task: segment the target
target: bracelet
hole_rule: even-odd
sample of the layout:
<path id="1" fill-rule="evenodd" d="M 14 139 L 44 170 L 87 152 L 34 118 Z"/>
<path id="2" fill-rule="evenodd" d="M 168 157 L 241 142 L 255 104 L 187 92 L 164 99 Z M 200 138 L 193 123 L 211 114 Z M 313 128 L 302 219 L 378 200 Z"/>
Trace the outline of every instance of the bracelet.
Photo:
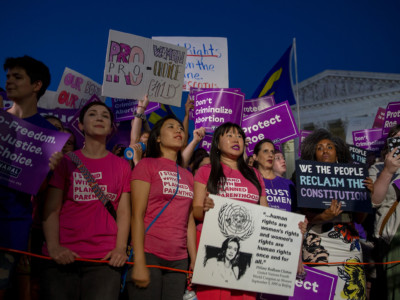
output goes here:
<path id="1" fill-rule="evenodd" d="M 145 114 L 141 113 L 135 113 L 134 116 L 138 118 L 141 118 L 144 122 L 146 119 L 146 118 Z"/>
<path id="2" fill-rule="evenodd" d="M 136 106 L 139 107 L 144 108 L 144 106 L 138 105 Z"/>

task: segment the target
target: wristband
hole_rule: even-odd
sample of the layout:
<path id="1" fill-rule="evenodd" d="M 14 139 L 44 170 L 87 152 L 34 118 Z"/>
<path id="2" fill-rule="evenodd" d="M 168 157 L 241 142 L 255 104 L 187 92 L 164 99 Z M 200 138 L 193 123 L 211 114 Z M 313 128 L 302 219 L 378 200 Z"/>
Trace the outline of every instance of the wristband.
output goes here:
<path id="1" fill-rule="evenodd" d="M 138 118 L 141 118 L 144 122 L 146 119 L 146 118 L 145 114 L 141 113 L 135 113 L 134 116 Z"/>

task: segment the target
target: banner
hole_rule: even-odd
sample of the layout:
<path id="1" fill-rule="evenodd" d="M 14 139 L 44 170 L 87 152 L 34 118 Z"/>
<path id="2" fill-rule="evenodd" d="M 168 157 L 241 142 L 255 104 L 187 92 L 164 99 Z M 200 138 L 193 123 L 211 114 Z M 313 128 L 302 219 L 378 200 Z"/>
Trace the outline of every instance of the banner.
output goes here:
<path id="1" fill-rule="evenodd" d="M 332 199 L 336 199 L 342 203 L 341 210 L 346 211 L 365 212 L 369 213 L 372 211 L 371 206 L 371 201 L 369 192 L 362 181 L 369 175 L 365 165 L 355 164 L 328 163 L 300 160 L 296 160 L 296 183 L 298 207 L 319 208 L 326 209 L 330 207 Z"/>
<path id="2" fill-rule="evenodd" d="M 205 215 L 192 282 L 198 284 L 264 293 L 292 296 L 293 294 L 302 238 L 298 225 L 299 221 L 304 221 L 304 216 L 244 202 L 221 197 L 214 195 L 210 195 L 215 204 L 214 208 L 209 210 Z"/>
<path id="3" fill-rule="evenodd" d="M 286 101 L 257 113 L 252 114 L 247 117 L 243 118 L 242 127 L 249 142 L 248 146 L 246 150 L 248 156 L 253 155 L 253 151 L 256 144 L 261 140 L 265 138 L 271 139 L 274 144 L 280 144 L 295 138 L 299 135 L 296 123 L 288 102 Z"/>
<path id="4" fill-rule="evenodd" d="M 153 39 L 183 47 L 187 49 L 186 63 L 184 79 L 183 90 L 189 91 L 191 87 L 198 88 L 225 88 L 229 87 L 228 60 L 228 53 L 227 38 L 215 37 L 169 37 L 155 36 Z"/>
<path id="5" fill-rule="evenodd" d="M 275 105 L 274 97 L 272 96 L 266 96 L 255 99 L 244 100 L 244 106 L 243 117 L 249 116 L 250 114 L 255 113 L 256 113 L 265 109 L 271 107 Z"/>
<path id="6" fill-rule="evenodd" d="M 119 122 L 128 120 L 132 120 L 138 104 L 138 100 L 112 98 L 111 100 L 112 106 L 112 110 L 114 114 L 114 116 L 115 122 Z M 147 115 L 159 109 L 160 107 L 160 103 L 154 102 L 149 102 L 149 103 L 144 113 L 146 115 Z"/>
<path id="7" fill-rule="evenodd" d="M 186 56 L 186 49 L 170 44 L 126 33 L 110 30 L 109 34 L 104 74 L 102 95 L 114 98 L 133 99 L 141 99 L 146 93 L 150 101 L 172 105 L 180 107 L 181 105 L 182 90 L 184 75 Z"/>
<path id="8" fill-rule="evenodd" d="M 273 95 L 277 104 L 286 101 L 288 101 L 290 105 L 296 104 L 296 100 L 293 93 L 292 86 L 291 74 L 291 70 L 292 44 L 286 51 L 280 59 L 267 74 L 260 84 L 257 88 L 253 95 L 253 98 L 257 98 L 261 97 L 265 95 Z"/>
<path id="9" fill-rule="evenodd" d="M 357 147 L 367 150 L 372 151 L 379 155 L 386 142 L 386 138 L 382 135 L 382 129 L 380 128 L 378 129 L 367 129 L 355 131 L 352 132 L 353 138 L 353 144 Z"/>
<path id="10" fill-rule="evenodd" d="M 78 109 L 84 106 L 89 99 L 95 94 L 103 103 L 105 100 L 105 98 L 101 96 L 101 85 L 95 82 L 91 79 L 73 70 L 66 67 L 56 93 L 56 104 L 58 108 L 69 108 Z"/>
<path id="11" fill-rule="evenodd" d="M 194 95 L 194 117 L 195 129 L 198 129 L 203 126 L 207 132 L 212 132 L 219 126 L 227 122 L 231 122 L 239 125 L 240 126 L 242 122 L 243 104 L 245 95 L 240 92 L 235 92 L 222 89 L 220 90 L 208 90 L 196 92 Z"/>
<path id="12" fill-rule="evenodd" d="M 70 122 L 78 110 L 76 109 L 61 109 L 63 108 L 48 109 L 38 108 L 38 114 L 39 112 L 42 117 L 49 116 L 49 115 L 54 116 L 60 119 L 64 126 Z"/>
<path id="13" fill-rule="evenodd" d="M 304 281 L 300 280 L 296 280 L 296 284 L 293 296 L 286 299 L 290 300 L 309 300 L 313 299 L 330 300 L 334 300 L 336 286 L 337 284 L 338 276 L 322 271 L 317 268 L 313 268 L 305 266 L 305 268 L 307 275 Z M 258 300 L 282 300 L 282 297 L 278 296 L 270 295 L 265 295 L 261 294 Z"/>
<path id="14" fill-rule="evenodd" d="M 70 135 L 68 134 L 36 126 L 28 122 L 18 118 L 0 109 L 0 184 L 29 194 L 36 195 L 49 170 L 49 159 L 54 152 L 61 151 L 63 147 Z"/>

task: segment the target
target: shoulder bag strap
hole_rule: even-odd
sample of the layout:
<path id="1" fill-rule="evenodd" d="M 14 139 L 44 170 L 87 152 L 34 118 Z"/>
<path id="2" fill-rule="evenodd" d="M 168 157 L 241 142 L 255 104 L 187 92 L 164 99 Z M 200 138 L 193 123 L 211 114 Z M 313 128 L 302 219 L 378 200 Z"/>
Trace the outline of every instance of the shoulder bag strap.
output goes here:
<path id="1" fill-rule="evenodd" d="M 93 192 L 96 196 L 103 204 L 104 206 L 116 221 L 116 212 L 111 202 L 103 192 L 94 178 L 90 172 L 85 166 L 80 159 L 75 153 L 71 152 L 67 153 L 67 154 L 76 165 L 91 188 Z"/>

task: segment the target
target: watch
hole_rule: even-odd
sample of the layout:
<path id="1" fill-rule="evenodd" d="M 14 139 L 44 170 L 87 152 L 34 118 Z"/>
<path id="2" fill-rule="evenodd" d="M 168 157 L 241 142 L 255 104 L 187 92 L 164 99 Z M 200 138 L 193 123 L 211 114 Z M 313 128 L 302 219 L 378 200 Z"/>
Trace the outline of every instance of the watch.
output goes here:
<path id="1" fill-rule="evenodd" d="M 146 119 L 146 118 L 145 114 L 141 113 L 135 113 L 134 116 L 138 118 L 141 118 L 144 122 Z"/>

